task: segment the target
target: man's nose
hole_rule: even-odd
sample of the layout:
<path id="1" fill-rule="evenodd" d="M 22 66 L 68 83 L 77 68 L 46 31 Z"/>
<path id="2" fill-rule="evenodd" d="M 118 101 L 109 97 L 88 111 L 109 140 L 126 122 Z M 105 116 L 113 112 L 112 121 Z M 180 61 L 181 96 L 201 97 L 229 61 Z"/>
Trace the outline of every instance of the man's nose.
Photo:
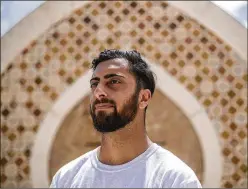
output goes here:
<path id="1" fill-rule="evenodd" d="M 105 92 L 103 87 L 102 87 L 99 83 L 94 91 L 94 95 L 96 99 L 97 98 L 98 100 L 102 100 L 101 99 L 107 96 L 107 93 Z"/>

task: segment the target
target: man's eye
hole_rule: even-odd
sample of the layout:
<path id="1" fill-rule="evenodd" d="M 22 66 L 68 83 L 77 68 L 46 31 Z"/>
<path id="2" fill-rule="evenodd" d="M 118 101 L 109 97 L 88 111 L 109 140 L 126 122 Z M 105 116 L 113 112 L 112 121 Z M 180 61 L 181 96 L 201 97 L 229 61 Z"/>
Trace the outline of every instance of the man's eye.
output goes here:
<path id="1" fill-rule="evenodd" d="M 98 83 L 96 81 L 95 83 L 91 83 L 90 87 L 92 88 L 96 87 Z"/>
<path id="2" fill-rule="evenodd" d="M 116 80 L 112 80 L 111 79 L 110 84 L 117 84 L 121 82 L 117 80 Z"/>

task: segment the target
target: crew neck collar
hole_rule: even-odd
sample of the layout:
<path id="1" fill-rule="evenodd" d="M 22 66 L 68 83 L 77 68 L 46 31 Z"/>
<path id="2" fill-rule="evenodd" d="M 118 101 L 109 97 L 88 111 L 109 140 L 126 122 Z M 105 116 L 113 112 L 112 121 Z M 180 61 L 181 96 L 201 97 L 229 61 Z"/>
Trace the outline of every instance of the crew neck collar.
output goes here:
<path id="1" fill-rule="evenodd" d="M 98 157 L 98 153 L 100 150 L 100 146 L 93 151 L 92 156 L 91 161 L 94 167 L 102 171 L 112 172 L 116 171 L 120 171 L 128 168 L 141 161 L 148 159 L 156 150 L 159 146 L 155 143 L 152 143 L 143 153 L 137 156 L 137 157 L 130 161 L 126 163 L 119 165 L 108 165 L 103 163 L 99 161 Z"/>

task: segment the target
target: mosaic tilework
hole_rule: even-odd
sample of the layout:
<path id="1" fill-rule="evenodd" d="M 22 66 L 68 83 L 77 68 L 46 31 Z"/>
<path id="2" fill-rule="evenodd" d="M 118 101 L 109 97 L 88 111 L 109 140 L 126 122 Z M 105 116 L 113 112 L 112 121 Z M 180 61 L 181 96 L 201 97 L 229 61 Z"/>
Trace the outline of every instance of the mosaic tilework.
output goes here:
<path id="1" fill-rule="evenodd" d="M 29 161 L 32 154 L 31 150 L 39 124 L 60 94 L 64 91 L 89 69 L 91 60 L 102 50 L 106 48 L 137 49 L 147 58 L 159 64 L 192 93 L 205 108 L 215 127 L 220 140 L 224 162 L 224 168 L 221 187 L 245 187 L 247 183 L 247 75 L 247 62 L 243 61 L 230 46 L 199 23 L 183 14 L 165 2 L 153 2 L 149 1 L 135 2 L 112 2 L 96 2 L 87 4 L 53 26 L 41 36 L 35 40 L 18 55 L 12 61 L 5 72 L 1 76 L 1 183 L 1 187 L 32 187 Z"/>

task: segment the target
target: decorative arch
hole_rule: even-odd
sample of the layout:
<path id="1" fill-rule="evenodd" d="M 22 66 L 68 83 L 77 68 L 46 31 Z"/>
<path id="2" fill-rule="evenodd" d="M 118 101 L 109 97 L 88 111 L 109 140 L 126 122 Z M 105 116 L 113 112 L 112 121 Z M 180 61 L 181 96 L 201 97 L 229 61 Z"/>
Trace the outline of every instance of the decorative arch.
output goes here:
<path id="1" fill-rule="evenodd" d="M 203 187 L 211 187 L 220 186 L 222 171 L 222 167 L 223 161 L 221 155 L 221 148 L 215 130 L 204 109 L 190 93 L 186 90 L 174 79 L 158 65 L 152 63 L 151 66 L 157 76 L 157 87 L 182 110 L 192 123 L 192 125 L 199 138 L 203 152 L 204 170 Z M 73 85 L 56 101 L 51 110 L 43 121 L 37 134 L 33 149 L 33 155 L 31 161 L 31 174 L 34 186 L 35 187 L 49 187 L 49 174 L 49 160 L 52 144 L 58 130 L 62 122 L 66 116 L 90 91 L 88 87 L 88 83 L 91 77 L 92 72 L 88 71 L 85 75 L 78 79 L 76 83 Z"/>
<path id="2" fill-rule="evenodd" d="M 186 115 L 195 121 L 195 125 L 204 124 L 211 125 L 206 117 L 206 113 L 211 121 L 220 142 L 221 149 L 218 153 L 222 152 L 223 164 L 221 187 L 245 187 L 247 166 L 246 157 L 247 123 L 246 115 L 247 91 L 245 87 L 247 83 L 245 47 L 246 40 L 230 40 L 238 36 L 242 39 L 246 39 L 246 30 L 228 15 L 218 8 L 213 8 L 211 2 L 185 2 L 176 2 L 173 6 L 173 2 L 144 1 L 120 1 L 116 2 L 110 1 L 106 4 L 99 2 L 70 1 L 57 3 L 48 1 L 28 16 L 3 37 L 1 43 L 1 61 L 2 65 L 1 74 L 1 108 L 2 112 L 1 127 L 2 152 L 6 162 L 2 173 L 1 186 L 31 188 L 32 184 L 29 171 L 31 154 L 33 155 L 31 147 L 35 141 L 37 132 L 43 128 L 44 120 L 49 119 L 44 115 L 55 116 L 54 125 L 59 125 L 58 121 L 63 119 L 64 113 L 52 111 L 57 98 L 61 99 L 68 91 L 74 82 L 79 82 L 88 73 L 89 63 L 96 54 L 105 48 L 130 48 L 138 50 L 155 65 L 160 65 L 158 72 L 164 72 L 172 77 L 204 107 L 197 112 L 192 107 L 194 113 L 186 111 Z M 183 109 L 189 104 L 182 96 L 178 97 L 177 93 L 170 96 L 171 100 L 176 98 L 175 103 Z M 210 9 L 216 17 L 219 14 L 223 16 L 221 20 L 203 18 L 202 13 L 209 13 Z M 229 24 L 223 28 L 209 30 L 211 24 L 221 25 L 224 20 Z M 182 13 L 188 6 L 199 15 L 193 16 Z M 15 181 L 17 174 L 26 174 L 22 181 Z M 173 91 L 177 90 L 167 76 L 162 77 L 168 80 Z M 17 153 L 11 157 L 7 156 L 10 150 Z M 213 156 L 207 158 L 208 163 L 213 161 Z M 167 90 L 165 94 L 169 96 L 171 92 Z M 209 175 L 212 169 L 208 169 L 207 175 Z M 41 147 L 41 152 L 48 150 Z M 214 180 L 219 178 L 206 177 Z M 26 30 L 32 25 L 32 30 Z M 35 184 L 42 184 L 35 180 Z M 195 126 L 196 131 L 201 129 Z M 184 6 L 180 9 L 179 4 Z M 195 106 L 194 102 L 189 105 Z M 136 33 L 145 34 L 141 36 Z M 198 7 L 202 12 L 197 11 Z"/>

